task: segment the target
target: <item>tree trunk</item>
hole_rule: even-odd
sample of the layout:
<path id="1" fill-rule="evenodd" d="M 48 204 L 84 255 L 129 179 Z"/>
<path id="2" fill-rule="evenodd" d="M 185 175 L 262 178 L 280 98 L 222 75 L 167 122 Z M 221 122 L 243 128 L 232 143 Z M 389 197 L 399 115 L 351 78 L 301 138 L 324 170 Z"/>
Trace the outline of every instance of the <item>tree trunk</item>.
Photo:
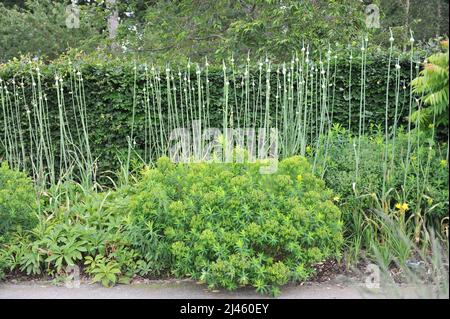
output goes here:
<path id="1" fill-rule="evenodd" d="M 113 51 L 117 51 L 119 47 L 115 39 L 117 35 L 117 31 L 119 23 L 119 16 L 117 8 L 117 1 L 115 0 L 106 0 L 107 8 L 111 10 L 111 12 L 109 16 L 108 15 L 107 23 L 109 35 L 109 39 L 113 42 L 111 44 L 111 48 Z"/>

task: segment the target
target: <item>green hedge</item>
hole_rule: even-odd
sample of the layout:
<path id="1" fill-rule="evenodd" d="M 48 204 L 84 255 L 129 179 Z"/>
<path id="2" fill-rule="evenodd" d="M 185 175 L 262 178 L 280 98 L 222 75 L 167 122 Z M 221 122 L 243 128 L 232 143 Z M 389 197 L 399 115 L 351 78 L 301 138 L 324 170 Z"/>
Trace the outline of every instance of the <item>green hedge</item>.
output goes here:
<path id="1" fill-rule="evenodd" d="M 93 156 L 99 159 L 100 170 L 115 170 L 118 166 L 117 154 L 126 152 L 128 146 L 127 137 L 131 132 L 134 82 L 134 62 L 107 57 L 89 57 L 74 58 L 72 65 L 64 58 L 47 65 L 38 64 L 42 75 L 42 87 L 47 98 L 48 120 L 51 126 L 52 140 L 57 151 L 59 140 L 58 110 L 54 78 L 56 73 L 64 76 L 65 101 L 68 111 L 68 120 L 73 131 L 74 119 L 70 110 L 73 100 L 70 94 L 69 75 L 75 69 L 81 71 L 83 75 L 87 109 L 87 119 Z M 385 115 L 386 82 L 388 58 L 387 54 L 382 52 L 369 52 L 367 57 L 366 74 L 366 126 L 370 123 L 383 124 Z M 330 82 L 332 82 L 336 62 L 336 81 L 334 93 L 329 92 L 329 106 L 333 105 L 333 121 L 347 126 L 349 110 L 348 94 L 349 88 L 349 64 L 348 53 L 344 53 L 330 60 Z M 32 64 L 35 76 L 37 63 L 30 63 L 24 60 L 16 60 L 0 66 L 0 77 L 11 92 L 13 79 L 18 83 L 23 82 L 25 87 L 25 95 L 29 108 L 32 92 L 30 73 Z M 209 67 L 210 118 L 212 127 L 222 128 L 223 103 L 223 71 L 221 67 Z M 134 133 L 138 150 L 142 150 L 144 141 L 145 115 L 143 105 L 143 88 L 145 80 L 144 64 L 137 64 L 137 100 Z M 355 57 L 352 62 L 352 129 L 357 129 L 359 120 L 361 58 L 354 52 Z M 401 87 L 408 86 L 410 75 L 410 64 L 408 56 L 400 57 L 401 73 Z M 161 94 L 163 120 L 166 121 L 168 116 L 165 70 L 161 70 Z M 400 91 L 399 120 L 403 121 L 408 108 L 409 88 Z M 29 145 L 27 125 L 26 109 L 22 101 L 19 105 L 24 132 L 23 136 Z M 392 76 L 390 83 L 390 121 L 394 115 L 395 82 Z M 271 86 L 276 88 L 276 66 L 272 66 L 271 79 Z M 235 107 L 233 86 L 231 85 L 229 95 L 230 108 Z M 3 114 L 0 118 L 0 136 L 4 136 Z M 195 66 L 192 66 L 190 75 L 194 84 L 196 80 Z M 256 66 L 249 72 L 258 80 L 258 67 Z M 396 58 L 393 58 L 391 71 L 393 76 Z M 0 143 L 0 159 L 4 152 Z M 228 68 L 228 77 L 232 76 L 231 68 Z M 275 92 L 271 96 L 271 101 L 275 102 Z M 153 118 L 154 123 L 159 123 L 160 118 Z M 265 80 L 265 71 L 263 71 L 263 85 Z M 238 72 L 244 73 L 241 67 Z M 175 77 L 178 70 L 174 69 Z M 22 99 L 21 93 L 17 99 Z M 185 73 L 186 68 L 180 70 Z M 277 118 L 273 113 L 272 118 Z M 414 74 L 418 70 L 413 69 Z M 281 113 L 279 117 L 281 123 Z"/>

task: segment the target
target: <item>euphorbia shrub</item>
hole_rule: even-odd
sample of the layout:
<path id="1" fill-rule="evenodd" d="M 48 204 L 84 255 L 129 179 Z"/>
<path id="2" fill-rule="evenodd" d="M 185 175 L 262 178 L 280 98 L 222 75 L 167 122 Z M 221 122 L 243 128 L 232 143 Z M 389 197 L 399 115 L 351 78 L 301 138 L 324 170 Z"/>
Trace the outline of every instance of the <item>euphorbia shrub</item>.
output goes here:
<path id="1" fill-rule="evenodd" d="M 37 209 L 37 203 L 36 196 L 31 179 L 24 173 L 10 169 L 6 162 L 0 163 L 0 243 L 3 238 L 10 236 L 14 232 L 25 229 L 31 229 L 37 222 L 37 217 L 36 213 Z"/>
<path id="2" fill-rule="evenodd" d="M 210 288 L 219 287 L 234 289 L 240 286 L 253 285 L 259 292 L 277 294 L 280 286 L 290 281 L 303 281 L 313 273 L 313 265 L 328 258 L 339 256 L 342 240 L 342 226 L 340 210 L 331 202 L 332 193 L 324 187 L 324 182 L 313 175 L 307 160 L 301 157 L 292 157 L 281 161 L 275 174 L 261 175 L 259 169 L 262 164 L 237 163 L 229 164 L 209 163 L 187 164 L 173 164 L 166 158 L 160 158 L 155 168 L 145 170 L 142 178 L 131 192 L 127 209 L 131 215 L 133 225 L 129 230 L 136 248 L 155 269 L 169 271 L 178 277 L 190 277 L 207 283 Z"/>

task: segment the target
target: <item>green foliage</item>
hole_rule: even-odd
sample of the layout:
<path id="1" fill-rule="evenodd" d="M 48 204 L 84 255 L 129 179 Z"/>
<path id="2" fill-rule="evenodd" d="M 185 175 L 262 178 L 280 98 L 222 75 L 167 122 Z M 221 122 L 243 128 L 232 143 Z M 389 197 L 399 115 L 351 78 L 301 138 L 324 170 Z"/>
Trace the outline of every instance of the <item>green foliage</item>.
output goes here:
<path id="1" fill-rule="evenodd" d="M 53 186 L 42 200 L 45 209 L 37 226 L 29 233 L 15 235 L 8 242 L 1 254 L 2 269 L 34 275 L 43 273 L 53 276 L 64 274 L 65 267 L 84 264 L 86 273 L 92 276 L 93 281 L 109 287 L 117 283 L 128 283 L 133 276 L 165 275 L 170 274 L 180 277 L 190 277 L 207 283 L 210 288 L 219 287 L 230 289 L 250 285 L 262 293 L 279 294 L 278 287 L 289 281 L 304 281 L 313 273 L 313 265 L 328 258 L 339 257 L 342 243 L 340 212 L 330 201 L 332 194 L 313 173 L 305 158 L 293 157 L 281 161 L 276 175 L 260 175 L 259 170 L 263 163 L 253 164 L 204 164 L 177 165 L 164 158 L 159 160 L 156 168 L 145 170 L 137 185 L 120 187 L 116 192 L 97 193 L 83 189 L 73 183 Z"/>
<path id="2" fill-rule="evenodd" d="M 169 271 L 177 277 L 190 277 L 207 283 L 210 288 L 221 287 L 232 290 L 240 286 L 252 285 L 260 292 L 276 294 L 279 286 L 291 281 L 307 279 L 312 272 L 312 265 L 331 257 L 339 256 L 342 242 L 340 212 L 331 202 L 332 193 L 324 187 L 324 183 L 315 177 L 305 158 L 291 157 L 280 162 L 278 171 L 272 175 L 262 175 L 258 172 L 262 164 L 218 164 L 208 163 L 184 165 L 171 163 L 168 158 L 160 158 L 155 169 L 147 169 L 140 180 L 131 192 L 129 206 L 125 209 L 130 212 L 133 224 L 140 228 L 132 228 L 134 238 L 133 247 L 150 262 L 160 265 L 155 269 Z"/>
<path id="3" fill-rule="evenodd" d="M 20 54 L 29 54 L 42 57 L 55 58 L 60 54 L 72 47 L 83 48 L 94 47 L 98 42 L 100 35 L 97 30 L 99 29 L 98 21 L 102 21 L 88 5 L 85 10 L 81 10 L 80 24 L 80 28 L 76 29 L 70 29 L 66 27 L 65 22 L 66 16 L 65 9 L 68 3 L 45 0 L 30 0 L 26 2 L 24 7 L 13 7 L 9 8 L 0 3 L 0 30 L 2 30 L 0 37 L 0 62 L 5 62 L 14 58 L 19 58 Z"/>
<path id="4" fill-rule="evenodd" d="M 21 249 L 11 252 L 15 255 L 16 263 L 16 267 L 29 274 L 39 274 L 45 269 L 51 274 L 62 271 L 64 267 L 76 265 L 82 258 L 83 254 L 97 251 L 103 247 L 99 243 L 99 235 L 94 226 L 86 225 L 87 211 L 93 212 L 92 199 L 93 195 L 88 195 L 81 198 L 77 198 L 78 193 L 72 190 L 74 205 L 69 207 L 69 203 L 63 203 L 59 202 L 58 197 L 52 197 L 54 190 L 50 190 L 48 195 L 53 204 L 45 203 L 45 198 L 41 199 L 46 209 L 43 213 L 39 224 L 29 233 L 22 237 L 13 238 L 12 242 L 20 245 Z M 64 192 L 59 189 L 58 196 L 65 196 Z M 92 220 L 96 220 L 99 216 L 92 214 Z M 100 197 L 96 195 L 96 200 Z"/>
<path id="5" fill-rule="evenodd" d="M 61 227 L 56 227 L 50 232 L 49 236 L 45 238 L 39 243 L 41 248 L 47 251 L 48 256 L 45 260 L 45 263 L 50 267 L 55 267 L 58 272 L 62 269 L 63 263 L 68 266 L 74 266 L 76 261 L 82 260 L 82 253 L 87 251 L 86 244 L 87 242 L 83 239 L 83 235 L 86 233 L 84 229 L 76 226 L 72 227 L 65 225 Z"/>
<path id="6" fill-rule="evenodd" d="M 401 127 L 395 134 L 395 142 L 385 143 L 383 132 L 374 126 L 369 133 L 360 137 L 354 137 L 337 125 L 330 135 L 326 152 L 321 150 L 317 161 L 327 186 L 338 194 L 337 200 L 347 226 L 346 233 L 358 245 L 370 245 L 366 239 L 372 235 L 382 242 L 388 242 L 382 239 L 384 231 L 393 229 L 381 226 L 386 221 L 378 215 L 383 214 L 404 227 L 403 231 L 414 241 L 422 240 L 426 241 L 427 235 L 420 233 L 430 228 L 441 229 L 448 215 L 449 203 L 448 164 L 446 158 L 446 144 L 436 146 L 430 132 L 412 131 L 410 137 Z M 387 176 L 385 190 L 383 194 L 384 157 L 387 148 Z M 402 240 L 395 234 L 389 232 L 389 238 L 395 239 L 400 246 Z M 356 158 L 355 153 L 360 144 L 358 172 L 356 170 Z M 394 255 L 394 249 L 386 244 L 385 249 Z M 410 151 L 408 154 L 408 143 L 410 143 Z"/>
<path id="7" fill-rule="evenodd" d="M 37 203 L 36 194 L 33 187 L 31 179 L 27 177 L 25 173 L 12 170 L 8 167 L 7 163 L 3 162 L 0 166 L 0 242 L 2 241 L 2 237 L 8 237 L 13 233 L 33 228 L 37 221 Z"/>
<path id="8" fill-rule="evenodd" d="M 188 58 L 195 62 L 201 62 L 206 54 L 218 63 L 233 54 L 239 58 L 244 58 L 250 50 L 257 58 L 263 58 L 267 55 L 283 60 L 289 59 L 293 50 L 301 51 L 302 43 L 307 43 L 314 47 L 318 47 L 339 42 L 345 44 L 358 39 L 364 29 L 364 9 L 362 3 L 356 0 L 334 1 L 285 1 L 281 2 L 268 0 L 250 1 L 200 1 L 184 0 L 176 2 L 159 1 L 147 11 L 146 22 L 140 38 L 127 37 L 139 48 L 137 52 L 141 51 L 152 55 L 152 60 L 165 62 L 169 60 L 184 61 Z"/>
<path id="9" fill-rule="evenodd" d="M 415 39 L 421 47 L 427 45 L 427 41 L 438 36 L 448 35 L 449 30 L 447 13 L 449 6 L 448 0 L 434 0 L 422 1 L 400 0 L 377 0 L 369 2 L 377 5 L 380 10 L 380 29 L 372 29 L 372 41 L 385 47 L 389 47 L 389 42 L 385 35 L 392 31 L 397 43 L 402 47 L 406 49 L 410 44 L 410 35 L 412 30 Z"/>
<path id="10" fill-rule="evenodd" d="M 8 267 L 8 265 L 6 255 L 6 251 L 0 249 L 0 281 L 2 281 L 4 279 L 5 275 L 5 271 Z"/>
<path id="11" fill-rule="evenodd" d="M 203 1 L 183 0 L 178 2 L 156 1 L 148 5 L 147 10 L 134 10 L 138 16 L 130 18 L 121 24 L 119 37 L 126 46 L 125 53 L 130 53 L 134 56 L 138 55 L 162 63 L 169 61 L 185 62 L 189 59 L 194 62 L 202 62 L 205 55 L 209 56 L 213 62 L 220 63 L 232 54 L 237 60 L 244 59 L 249 51 L 255 56 L 264 60 L 267 55 L 275 59 L 287 60 L 292 50 L 299 51 L 304 42 L 315 48 L 339 44 L 347 46 L 361 37 L 368 35 L 372 46 L 389 48 L 388 33 L 392 31 L 398 45 L 404 50 L 408 49 L 411 29 L 419 46 L 427 46 L 426 41 L 439 35 L 448 35 L 448 19 L 446 15 L 448 8 L 448 0 L 413 1 L 393 0 L 359 1 L 355 0 L 335 1 L 327 1 L 321 0 L 309 1 L 286 0 L 282 2 L 269 0 L 249 1 L 242 0 L 238 1 L 223 0 L 217 1 Z M 378 5 L 380 12 L 380 28 L 367 29 L 365 23 L 365 10 L 368 3 Z M 131 5 L 138 1 L 126 1 L 127 5 Z"/>
<path id="12" fill-rule="evenodd" d="M 118 276 L 120 273 L 120 267 L 117 261 L 111 260 L 106 259 L 103 255 L 98 255 L 94 258 L 90 257 L 92 256 L 87 256 L 84 264 L 88 266 L 86 272 L 94 276 L 93 279 L 94 282 L 101 282 L 102 286 L 109 287 L 115 284 L 118 280 Z"/>
<path id="13" fill-rule="evenodd" d="M 128 228 L 128 218 L 125 213 L 112 214 L 111 207 L 115 209 L 126 202 L 122 196 L 115 193 L 108 193 L 104 194 L 82 189 L 79 185 L 72 183 L 57 185 L 48 190 L 47 196 L 42 199 L 45 210 L 42 214 L 38 225 L 28 233 L 11 237 L 0 255 L 4 261 L 3 269 L 10 271 L 18 271 L 31 275 L 45 274 L 53 276 L 64 275 L 67 266 L 86 265 L 86 273 L 93 276 L 94 281 L 99 282 L 108 287 L 117 283 L 129 283 L 132 276 L 140 270 L 136 263 L 142 264 L 143 261 L 130 246 L 125 232 Z"/>
<path id="14" fill-rule="evenodd" d="M 423 102 L 427 107 L 415 112 L 412 117 L 413 121 L 417 120 L 424 124 L 434 123 L 434 117 L 436 125 L 445 124 L 443 125 L 448 125 L 449 110 L 449 61 L 448 40 L 441 42 L 446 52 L 442 52 L 434 54 L 428 58 L 423 69 L 420 73 L 419 77 L 415 78 L 411 83 L 414 88 L 414 92 L 420 95 Z"/>
<path id="15" fill-rule="evenodd" d="M 26 53 L 52 59 L 71 48 L 81 49 L 87 52 L 100 51 L 107 53 L 114 47 L 113 53 L 133 57 L 137 56 L 160 63 L 173 62 L 186 62 L 189 58 L 194 62 L 201 62 L 206 54 L 219 63 L 233 54 L 238 59 L 245 58 L 249 51 L 260 59 L 267 55 L 281 60 L 288 59 L 292 50 L 299 50 L 304 42 L 313 47 L 339 44 L 346 46 L 363 36 L 368 35 L 372 44 L 383 48 L 390 47 L 386 35 L 391 29 L 399 45 L 404 49 L 408 46 L 410 28 L 420 45 L 427 46 L 428 39 L 448 34 L 448 0 L 411 1 L 394 0 L 378 0 L 370 2 L 380 7 L 381 29 L 366 29 L 364 12 L 368 1 L 348 0 L 335 1 L 317 0 L 286 0 L 282 2 L 269 0 L 248 1 L 244 0 L 196 1 L 191 0 L 173 1 L 156 0 L 152 1 L 136 0 L 116 1 L 113 7 L 109 1 L 78 0 L 81 16 L 79 29 L 68 29 L 65 24 L 65 8 L 71 1 L 28 0 L 14 1 L 7 0 L 0 3 L 0 28 L 3 32 L 0 36 L 0 61 L 3 62 Z M 116 10 L 120 19 L 117 36 L 113 39 L 108 38 L 107 17 L 112 11 Z"/>
<path id="16" fill-rule="evenodd" d="M 64 25 L 64 2 L 21 1 L 19 7 L 1 6 L 0 62 L 23 53 L 54 58 L 69 47 L 105 47 L 113 42 L 135 57 L 144 56 L 141 63 L 114 57 L 101 50 L 99 54 L 85 55 L 72 51 L 49 64 L 18 58 L 0 66 L 0 160 L 6 159 L 15 168 L 32 172 L 41 195 L 39 220 L 36 224 L 37 205 L 30 179 L 2 164 L 0 174 L 0 280 L 6 271 L 60 276 L 67 266 L 82 265 L 93 280 L 107 286 L 129 282 L 134 275 L 190 277 L 216 287 L 231 289 L 251 284 L 258 292 L 279 295 L 279 285 L 309 278 L 315 263 L 340 256 L 344 229 L 348 246 L 347 256 L 361 256 L 361 251 L 387 268 L 393 263 L 402 266 L 420 244 L 425 251 L 430 244 L 428 226 L 448 232 L 448 146 L 435 143 L 435 123 L 448 125 L 448 52 L 433 54 L 418 75 L 422 52 L 409 36 L 425 39 L 430 30 L 442 30 L 442 26 L 410 18 L 410 12 L 418 12 L 418 3 L 388 1 L 394 7 L 401 7 L 400 13 L 391 11 L 380 1 L 383 23 L 381 30 L 369 32 L 361 47 L 360 31 L 364 31 L 363 4 L 359 1 L 196 1 L 124 1 L 116 7 L 123 18 L 117 39 L 103 40 L 104 17 L 111 12 L 104 2 L 83 2 L 81 30 L 67 30 Z M 188 124 L 198 117 L 209 127 L 231 127 L 254 126 L 277 127 L 280 131 L 282 157 L 301 153 L 310 156 L 312 169 L 303 157 L 290 157 L 281 162 L 277 174 L 259 175 L 261 164 L 172 164 L 162 157 L 155 168 L 147 169 L 137 184 L 129 186 L 133 171 L 166 153 L 166 135 L 173 127 Z M 405 53 L 388 54 L 372 44 L 388 45 L 388 27 Z M 119 190 L 105 193 L 96 192 L 106 182 L 116 184 L 111 177 L 120 165 Z M 426 4 L 426 15 L 435 15 L 430 8 L 443 1 L 435 0 Z M 421 104 L 412 102 L 420 96 L 425 107 L 407 118 Z M 407 84 L 418 74 L 412 94 Z M 149 59 L 166 67 L 162 70 L 147 63 Z M 417 121 L 430 130 L 413 130 Z M 419 33 L 408 30 L 424 24 Z M 124 12 L 134 11 L 131 18 L 124 18 Z M 259 61 L 246 60 L 248 52 Z M 334 197 L 325 185 L 337 193 Z"/>

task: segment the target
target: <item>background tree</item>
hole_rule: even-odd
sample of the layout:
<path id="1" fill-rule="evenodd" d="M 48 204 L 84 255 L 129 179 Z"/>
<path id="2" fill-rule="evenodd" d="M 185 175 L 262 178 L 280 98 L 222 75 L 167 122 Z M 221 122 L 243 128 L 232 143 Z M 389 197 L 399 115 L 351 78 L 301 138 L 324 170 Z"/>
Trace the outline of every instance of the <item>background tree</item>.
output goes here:
<path id="1" fill-rule="evenodd" d="M 374 32 L 374 41 L 378 44 L 385 46 L 389 46 L 387 34 L 390 28 L 393 32 L 397 44 L 403 44 L 405 49 L 409 46 L 410 30 L 414 32 L 414 38 L 420 43 L 424 44 L 430 39 L 449 34 L 448 16 L 449 0 L 379 0 L 374 2 L 380 7 L 381 19 L 381 26 L 380 30 Z M 368 3 L 373 1 L 365 1 Z"/>
<path id="2" fill-rule="evenodd" d="M 246 58 L 248 51 L 254 56 L 262 58 L 268 55 L 273 59 L 284 60 L 305 44 L 319 49 L 329 46 L 357 44 L 363 35 L 370 34 L 370 45 L 377 45 L 383 48 L 389 46 L 388 38 L 389 28 L 393 30 L 396 44 L 408 48 L 411 28 L 418 44 L 424 47 L 430 47 L 429 40 L 440 35 L 448 35 L 448 13 L 449 0 L 301 0 L 180 0 L 176 1 L 158 0 L 107 0 L 78 0 L 81 13 L 81 29 L 68 29 L 65 25 L 65 8 L 71 0 L 6 0 L 0 2 L 0 62 L 28 53 L 51 59 L 71 48 L 88 52 L 96 50 L 108 50 L 113 47 L 116 54 L 129 54 L 160 63 L 191 60 L 200 61 L 206 56 L 218 63 L 234 54 L 235 59 Z M 380 7 L 381 28 L 366 30 L 364 8 L 372 2 Z M 115 17 L 114 36 L 109 38 L 108 17 Z"/>
<path id="3" fill-rule="evenodd" d="M 304 43 L 317 46 L 325 44 L 355 40 L 364 28 L 364 10 L 360 1 L 356 0 L 326 1 L 322 0 L 308 1 L 296 1 L 288 0 L 282 1 L 266 0 L 246 1 L 248 0 L 230 1 L 183 0 L 174 2 L 160 1 L 147 9 L 146 22 L 141 38 L 135 41 L 137 50 L 158 59 L 177 59 L 187 55 L 194 60 L 200 60 L 206 55 L 214 57 L 219 61 L 233 53 L 237 56 L 246 56 L 249 51 L 260 56 L 267 55 L 283 59 L 295 50 L 299 50 Z"/>
<path id="4" fill-rule="evenodd" d="M 87 9 L 81 10 L 80 23 L 80 28 L 67 28 L 65 21 L 66 17 L 65 9 L 66 5 L 63 1 L 59 2 L 47 0 L 31 0 L 23 2 L 19 1 L 18 5 L 11 6 L 12 2 L 11 0 L 8 7 L 0 3 L 0 61 L 6 61 L 21 54 L 29 54 L 42 57 L 54 58 L 69 48 L 77 47 L 83 49 L 91 49 L 95 48 L 101 35 L 99 31 L 101 28 L 97 18 L 98 16 L 97 12 Z"/>

